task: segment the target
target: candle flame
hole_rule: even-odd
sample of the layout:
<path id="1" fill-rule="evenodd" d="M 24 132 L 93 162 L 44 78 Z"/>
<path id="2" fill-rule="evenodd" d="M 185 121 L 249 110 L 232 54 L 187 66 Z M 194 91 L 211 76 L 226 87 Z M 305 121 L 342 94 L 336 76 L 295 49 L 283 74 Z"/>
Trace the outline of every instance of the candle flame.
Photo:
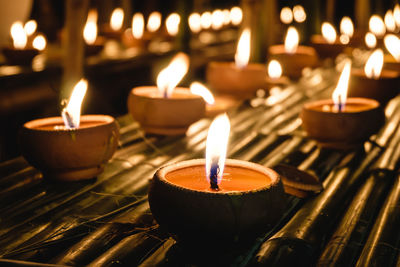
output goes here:
<path id="1" fill-rule="evenodd" d="M 370 56 L 365 65 L 364 70 L 365 73 L 368 78 L 372 78 L 377 79 L 379 78 L 382 70 L 382 68 L 384 61 L 384 54 L 382 50 L 383 49 L 376 49 Z"/>
<path id="2" fill-rule="evenodd" d="M 150 32 L 155 32 L 160 28 L 161 24 L 162 15 L 160 12 L 156 11 L 153 11 L 149 16 L 147 24 L 147 30 Z"/>
<path id="3" fill-rule="evenodd" d="M 222 11 L 223 10 L 217 9 L 213 11 L 212 16 L 212 26 L 211 24 L 212 29 L 217 30 L 221 29 L 224 24 L 224 15 Z"/>
<path id="4" fill-rule="evenodd" d="M 166 25 L 167 31 L 171 36 L 175 36 L 178 34 L 180 21 L 180 17 L 177 13 L 173 13 L 169 15 L 166 20 Z"/>
<path id="5" fill-rule="evenodd" d="M 322 34 L 324 38 L 329 44 L 333 44 L 335 42 L 337 35 L 336 31 L 332 24 L 328 23 L 329 22 L 324 22 L 322 25 Z"/>
<path id="6" fill-rule="evenodd" d="M 198 82 L 193 82 L 190 86 L 190 90 L 192 94 L 198 95 L 202 97 L 207 104 L 212 105 L 215 103 L 215 100 L 213 95 L 207 87 L 206 87 L 202 84 Z"/>
<path id="7" fill-rule="evenodd" d="M 396 4 L 393 10 L 393 13 L 395 21 L 397 27 L 400 27 L 400 5 L 398 4 Z"/>
<path id="8" fill-rule="evenodd" d="M 40 34 L 36 36 L 33 41 L 32 46 L 36 49 L 40 51 L 42 51 L 46 48 L 47 42 L 45 37 L 43 36 L 45 35 Z"/>
<path id="9" fill-rule="evenodd" d="M 216 117 L 211 124 L 208 133 L 206 143 L 206 176 L 209 183 L 214 178 L 211 176 L 217 175 L 217 184 L 219 184 L 222 178 L 223 174 L 226 157 L 228 143 L 230 130 L 230 122 L 228 117 L 225 113 Z"/>
<path id="10" fill-rule="evenodd" d="M 29 21 L 25 23 L 24 27 L 25 33 L 26 31 L 27 36 L 32 36 L 35 32 L 37 28 L 37 22 L 34 20 L 29 20 Z"/>
<path id="11" fill-rule="evenodd" d="M 65 126 L 68 129 L 79 128 L 80 122 L 80 118 L 81 108 L 82 102 L 87 90 L 88 84 L 86 80 L 85 79 L 81 79 L 75 86 L 68 102 L 67 106 L 63 109 L 62 114 Z"/>
<path id="12" fill-rule="evenodd" d="M 201 28 L 204 29 L 209 29 L 211 27 L 212 23 L 212 16 L 211 12 L 207 11 L 201 14 Z"/>
<path id="13" fill-rule="evenodd" d="M 286 36 L 284 45 L 286 53 L 292 54 L 296 52 L 299 42 L 299 35 L 295 27 L 291 26 L 288 29 Z"/>
<path id="14" fill-rule="evenodd" d="M 200 32 L 201 28 L 202 28 L 201 23 L 201 17 L 199 13 L 193 13 L 189 16 L 188 20 L 189 26 L 192 32 L 196 33 Z"/>
<path id="15" fill-rule="evenodd" d="M 366 32 L 365 38 L 365 42 L 367 47 L 371 49 L 375 47 L 377 43 L 377 40 L 374 34 L 370 32 L 368 32 L 367 34 Z"/>
<path id="16" fill-rule="evenodd" d="M 372 15 L 369 21 L 369 29 L 375 36 L 379 37 L 383 37 L 384 33 L 385 35 L 386 29 L 385 24 L 381 17 L 378 15 Z"/>
<path id="17" fill-rule="evenodd" d="M 115 8 L 112 13 L 110 21 L 110 26 L 113 31 L 117 31 L 121 30 L 123 24 L 124 16 L 124 12 L 122 8 Z"/>
<path id="18" fill-rule="evenodd" d="M 230 20 L 233 25 L 236 26 L 240 25 L 242 21 L 243 17 L 243 13 L 241 8 L 236 6 L 234 7 L 232 7 L 230 11 Z"/>
<path id="19" fill-rule="evenodd" d="M 346 103 L 347 97 L 348 86 L 350 75 L 352 62 L 348 59 L 345 63 L 344 67 L 340 76 L 339 79 L 338 83 L 332 95 L 332 98 L 335 105 L 338 111 L 341 111 L 344 107 Z"/>
<path id="20" fill-rule="evenodd" d="M 282 73 L 282 67 L 278 60 L 271 60 L 268 65 L 268 76 L 271 78 L 276 79 L 281 77 Z"/>
<path id="21" fill-rule="evenodd" d="M 395 59 L 398 62 L 400 62 L 400 40 L 396 35 L 392 34 L 387 34 L 384 38 L 384 43 L 386 48 Z"/>
<path id="22" fill-rule="evenodd" d="M 348 44 L 350 41 L 350 37 L 347 35 L 341 34 L 343 35 L 340 35 L 339 39 L 342 44 Z"/>
<path id="23" fill-rule="evenodd" d="M 303 7 L 304 6 L 299 5 L 295 5 L 293 8 L 293 13 L 294 19 L 296 22 L 301 23 L 305 21 L 306 19 L 306 13 Z"/>
<path id="24" fill-rule="evenodd" d="M 344 16 L 341 21 L 340 24 L 340 31 L 342 35 L 345 35 L 349 37 L 350 38 L 353 36 L 354 32 L 354 26 L 352 21 L 350 17 L 346 16 Z"/>
<path id="25" fill-rule="evenodd" d="M 223 12 L 223 24 L 225 25 L 229 25 L 231 22 L 230 13 L 229 9 L 225 9 L 221 12 Z"/>
<path id="26" fill-rule="evenodd" d="M 132 18 L 132 34 L 135 39 L 141 39 L 143 35 L 144 31 L 144 18 L 142 13 L 135 13 Z"/>
<path id="27" fill-rule="evenodd" d="M 238 43 L 236 52 L 235 57 L 235 62 L 237 67 L 240 68 L 244 68 L 248 64 L 250 56 L 250 49 L 251 35 L 250 31 L 247 27 L 246 29 L 244 29 L 241 35 Z"/>
<path id="28" fill-rule="evenodd" d="M 174 89 L 186 74 L 188 70 L 189 64 L 189 57 L 185 53 L 179 52 L 181 53 L 176 54 L 172 60 L 167 67 L 162 70 L 159 74 L 157 78 L 157 86 L 159 90 L 164 97 L 169 97 L 172 93 Z"/>
<path id="29" fill-rule="evenodd" d="M 386 26 L 386 30 L 390 32 L 394 32 L 396 29 L 396 23 L 394 15 L 392 11 L 393 10 L 388 10 L 385 15 L 384 18 L 384 22 Z"/>
<path id="30" fill-rule="evenodd" d="M 18 21 L 12 24 L 10 32 L 12 37 L 13 41 L 14 48 L 19 49 L 24 49 L 27 43 L 27 38 L 22 22 Z"/>
<path id="31" fill-rule="evenodd" d="M 290 24 L 293 20 L 293 14 L 292 10 L 288 7 L 283 7 L 281 10 L 280 15 L 280 19 L 282 23 L 286 24 Z"/>
<path id="32" fill-rule="evenodd" d="M 95 43 L 95 41 L 97 37 L 97 16 L 98 18 L 97 11 L 95 10 L 90 10 L 88 14 L 87 20 L 85 25 L 83 35 L 86 43 L 90 45 Z"/>

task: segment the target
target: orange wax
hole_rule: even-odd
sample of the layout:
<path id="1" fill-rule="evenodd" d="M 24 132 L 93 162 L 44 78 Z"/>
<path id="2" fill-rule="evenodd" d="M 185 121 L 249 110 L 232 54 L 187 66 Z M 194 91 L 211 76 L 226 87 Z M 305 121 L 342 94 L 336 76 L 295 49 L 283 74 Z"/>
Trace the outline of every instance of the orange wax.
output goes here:
<path id="1" fill-rule="evenodd" d="M 346 113 L 351 113 L 360 112 L 368 110 L 375 108 L 375 107 L 369 104 L 363 103 L 347 103 L 343 108 L 341 112 Z M 337 107 L 332 103 L 324 103 L 326 104 L 316 105 L 309 108 L 312 110 L 326 112 L 338 112 Z"/>
<path id="2" fill-rule="evenodd" d="M 220 191 L 215 191 L 210 189 L 210 185 L 206 177 L 205 169 L 205 165 L 195 165 L 197 166 L 192 166 L 174 170 L 165 174 L 165 179 L 169 182 L 178 186 L 193 190 L 215 192 L 241 192 L 269 187 L 271 183 L 271 178 L 264 174 L 258 171 L 246 168 L 235 166 L 225 166 L 223 177 L 219 185 Z"/>
<path id="3" fill-rule="evenodd" d="M 25 125 L 26 128 L 44 131 L 60 131 L 69 130 L 65 126 L 63 120 L 61 116 L 57 117 L 51 117 L 40 119 L 28 122 Z M 108 124 L 112 122 L 113 118 L 106 115 L 82 115 L 80 120 L 80 124 L 79 129 L 83 129 L 95 127 L 102 125 Z"/>

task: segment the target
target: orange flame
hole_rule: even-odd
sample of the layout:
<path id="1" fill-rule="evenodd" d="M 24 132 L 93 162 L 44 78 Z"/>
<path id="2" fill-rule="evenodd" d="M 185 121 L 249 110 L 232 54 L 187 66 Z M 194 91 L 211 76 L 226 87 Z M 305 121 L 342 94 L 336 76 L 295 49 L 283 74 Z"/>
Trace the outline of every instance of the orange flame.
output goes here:
<path id="1" fill-rule="evenodd" d="M 240 37 L 237 48 L 235 56 L 235 62 L 237 67 L 240 68 L 244 68 L 248 64 L 250 56 L 250 49 L 251 35 L 250 31 L 248 28 L 244 29 Z"/>
<path id="2" fill-rule="evenodd" d="M 207 104 L 212 105 L 216 102 L 215 101 L 213 94 L 209 91 L 209 89 L 202 84 L 198 82 L 193 82 L 190 86 L 190 90 L 192 94 L 198 95 L 202 97 Z"/>
<path id="3" fill-rule="evenodd" d="M 384 61 L 384 57 L 383 50 L 381 49 L 376 49 L 370 56 L 365 65 L 364 70 L 365 73 L 368 78 L 372 78 L 377 79 L 379 78 L 382 70 L 382 68 Z"/>
<path id="4" fill-rule="evenodd" d="M 328 23 L 329 22 L 324 22 L 322 25 L 322 34 L 324 38 L 329 44 L 333 44 L 335 42 L 337 35 L 336 31 L 332 24 Z"/>
<path id="5" fill-rule="evenodd" d="M 22 22 L 18 21 L 12 24 L 10 32 L 13 40 L 13 44 L 16 49 L 24 49 L 27 43 L 27 37 L 25 31 L 23 27 Z"/>
<path id="6" fill-rule="evenodd" d="M 296 52 L 299 42 L 299 35 L 295 27 L 291 26 L 288 29 L 286 36 L 284 45 L 286 53 L 292 54 Z"/>
<path id="7" fill-rule="evenodd" d="M 87 20 L 85 25 L 83 35 L 86 43 L 90 45 L 95 43 L 95 41 L 97 37 L 97 19 L 98 15 L 96 10 L 90 10 L 88 14 Z"/>
<path id="8" fill-rule="evenodd" d="M 339 112 L 343 110 L 345 106 L 347 98 L 348 85 L 350 76 L 352 62 L 348 59 L 345 63 L 345 65 L 340 76 L 337 86 L 334 91 L 332 95 L 332 98 L 336 108 Z"/>
<path id="9" fill-rule="evenodd" d="M 278 60 L 271 60 L 268 65 L 268 76 L 274 79 L 280 78 L 282 74 L 282 67 Z"/>
<path id="10" fill-rule="evenodd" d="M 149 16 L 147 24 L 147 30 L 150 32 L 155 32 L 160 28 L 161 24 L 161 22 L 162 16 L 160 12 L 154 11 Z"/>
<path id="11" fill-rule="evenodd" d="M 67 106 L 63 109 L 62 114 L 62 118 L 63 116 L 64 123 L 67 129 L 78 128 L 79 128 L 80 122 L 80 118 L 81 108 L 82 102 L 87 90 L 87 86 L 88 86 L 87 82 L 85 79 L 81 79 L 75 86 L 68 102 Z"/>
<path id="12" fill-rule="evenodd" d="M 45 35 L 40 34 L 36 36 L 33 41 L 32 46 L 36 49 L 40 51 L 42 51 L 46 48 L 47 42 L 45 37 L 43 36 Z"/>
<path id="13" fill-rule="evenodd" d="M 115 8 L 112 13 L 110 21 L 110 26 L 112 30 L 117 31 L 121 30 L 123 24 L 124 16 L 124 12 L 122 8 Z"/>

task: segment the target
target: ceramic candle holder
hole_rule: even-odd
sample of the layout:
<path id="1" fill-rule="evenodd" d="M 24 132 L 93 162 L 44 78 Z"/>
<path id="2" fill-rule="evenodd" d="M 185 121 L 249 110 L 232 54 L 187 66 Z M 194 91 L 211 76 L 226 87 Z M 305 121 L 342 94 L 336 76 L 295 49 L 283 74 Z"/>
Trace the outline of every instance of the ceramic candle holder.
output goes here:
<path id="1" fill-rule="evenodd" d="M 8 47 L 4 48 L 3 48 L 2 52 L 6 59 L 7 64 L 12 65 L 22 65 L 26 66 L 27 65 L 31 65 L 32 61 L 35 56 L 39 54 L 39 50 L 32 48 L 17 49 Z"/>
<path id="2" fill-rule="evenodd" d="M 42 172 L 45 178 L 67 181 L 73 181 L 93 178 L 102 172 L 105 164 L 112 156 L 116 149 L 119 138 L 119 128 L 114 118 L 104 115 L 82 115 L 79 129 L 66 129 L 63 121 L 61 117 L 52 117 L 35 120 L 25 123 L 20 132 L 20 143 L 23 156 L 27 159 L 27 161 Z"/>
<path id="3" fill-rule="evenodd" d="M 258 89 L 267 89 L 266 76 L 267 78 L 267 69 L 264 64 L 252 63 L 241 69 L 237 68 L 234 62 L 210 62 L 207 67 L 206 72 L 206 78 L 207 82 L 216 94 L 230 95 L 236 98 L 244 99 L 253 97 Z"/>
<path id="4" fill-rule="evenodd" d="M 99 36 L 98 36 L 95 41 L 94 44 L 85 44 L 85 55 L 87 56 L 91 56 L 99 54 L 103 49 L 105 44 L 105 40 L 103 37 Z"/>
<path id="5" fill-rule="evenodd" d="M 284 45 L 274 45 L 269 47 L 269 53 L 270 59 L 274 59 L 278 60 L 281 64 L 283 69 L 283 74 L 291 78 L 297 79 L 301 77 L 303 68 L 310 67 L 316 67 L 318 64 L 318 58 L 317 53 L 314 48 L 305 46 L 298 46 L 297 51 L 292 54 L 286 53 Z"/>
<path id="6" fill-rule="evenodd" d="M 377 132 L 384 123 L 385 118 L 383 110 L 378 102 L 372 99 L 362 98 L 348 98 L 344 109 L 341 113 L 335 110 L 333 101 L 329 99 L 311 102 L 304 105 L 300 115 L 303 123 L 303 127 L 310 138 L 314 139 L 323 147 L 338 149 L 350 149 L 361 145 L 373 134 Z"/>
<path id="7" fill-rule="evenodd" d="M 192 94 L 188 88 L 175 88 L 173 94 L 168 98 L 164 98 L 160 93 L 156 87 L 146 86 L 148 87 L 139 87 L 132 89 L 129 95 L 127 104 L 129 112 L 135 120 L 137 120 L 146 133 L 162 135 L 181 135 L 185 134 L 189 126 L 193 123 L 204 117 L 205 113 L 205 101 L 199 96 Z"/>
<path id="8" fill-rule="evenodd" d="M 285 197 L 281 180 L 278 174 L 273 170 L 257 164 L 243 161 L 227 159 L 225 165 L 224 176 L 221 182 L 219 191 L 212 190 L 206 178 L 205 171 L 205 159 L 196 159 L 168 165 L 159 169 L 155 174 L 151 182 L 149 193 L 149 202 L 152 213 L 159 224 L 178 239 L 190 243 L 194 242 L 211 244 L 222 242 L 239 242 L 246 239 L 253 238 L 262 233 L 266 232 L 274 226 L 282 215 L 285 207 Z"/>
<path id="9" fill-rule="evenodd" d="M 351 73 L 351 78 L 348 91 L 348 97 L 361 97 L 374 99 L 378 101 L 384 105 L 391 99 L 395 97 L 400 91 L 400 72 L 386 69 L 383 69 L 379 78 L 375 79 L 366 77 L 364 70 L 360 69 L 353 69 Z"/>
<path id="10" fill-rule="evenodd" d="M 315 35 L 311 36 L 311 41 L 310 43 L 313 48 L 317 51 L 319 57 L 324 58 L 335 58 L 341 53 L 342 53 L 347 46 L 341 43 L 338 38 L 337 38 L 333 44 L 328 43 L 322 35 Z"/>

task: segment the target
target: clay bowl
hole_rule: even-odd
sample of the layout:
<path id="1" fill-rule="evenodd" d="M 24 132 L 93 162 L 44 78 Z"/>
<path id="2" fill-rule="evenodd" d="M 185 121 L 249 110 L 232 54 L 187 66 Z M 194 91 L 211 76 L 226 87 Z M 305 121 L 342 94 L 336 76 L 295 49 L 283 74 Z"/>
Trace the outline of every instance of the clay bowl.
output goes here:
<path id="1" fill-rule="evenodd" d="M 180 162 L 162 167 L 156 172 L 151 182 L 149 193 L 149 203 L 153 215 L 162 228 L 184 243 L 208 244 L 210 246 L 223 243 L 227 246 L 246 240 L 250 240 L 260 234 L 268 231 L 275 225 L 282 215 L 285 207 L 285 196 L 282 183 L 278 174 L 273 170 L 257 164 L 243 161 L 227 159 L 225 167 L 250 169 L 268 177 L 272 181 L 264 187 L 252 190 L 226 192 L 222 191 L 198 190 L 187 188 L 173 183 L 167 178 L 169 173 L 188 170 L 192 168 L 199 168 L 205 180 L 203 172 L 205 164 L 205 158 Z M 189 171 L 188 178 L 199 179 L 199 174 L 192 175 Z"/>
<path id="2" fill-rule="evenodd" d="M 336 41 L 332 44 L 329 44 L 324 38 L 322 35 L 313 35 L 312 37 L 311 35 L 311 40 L 310 44 L 317 52 L 319 57 L 322 58 L 335 58 L 341 53 L 342 53 L 347 46 L 341 43 L 337 37 Z"/>
<path id="3" fill-rule="evenodd" d="M 348 92 L 348 97 L 361 97 L 374 99 L 378 101 L 383 105 L 384 105 L 391 99 L 398 95 L 400 91 L 400 72 L 392 70 L 384 69 L 382 70 L 381 75 L 379 79 L 375 79 L 366 77 L 363 69 L 352 69 Z"/>
<path id="4" fill-rule="evenodd" d="M 207 65 L 206 74 L 206 78 L 207 82 L 216 94 L 229 95 L 236 98 L 243 99 L 252 98 L 258 89 L 267 89 L 268 86 L 266 81 L 267 73 L 267 69 L 264 64 L 252 63 L 241 69 L 237 68 L 234 62 L 211 62 Z"/>
<path id="5" fill-rule="evenodd" d="M 105 43 L 105 39 L 102 37 L 98 36 L 94 44 L 85 44 L 85 55 L 88 56 L 93 56 L 98 54 L 103 50 Z"/>
<path id="6" fill-rule="evenodd" d="M 147 34 L 144 34 L 142 38 L 138 39 L 135 38 L 132 34 L 131 30 L 125 30 L 122 36 L 122 43 L 127 47 L 135 47 L 141 49 L 146 49 L 150 43 L 151 42 L 151 38 L 148 37 L 151 37 Z"/>
<path id="7" fill-rule="evenodd" d="M 309 137 L 316 140 L 320 146 L 328 148 L 339 149 L 345 150 L 355 148 L 360 146 L 373 134 L 377 132 L 384 123 L 385 119 L 384 113 L 382 107 L 376 100 L 364 98 L 347 98 L 346 107 L 351 111 L 338 112 L 336 111 L 324 110 L 324 106 L 330 109 L 333 105 L 333 101 L 329 99 L 311 102 L 304 105 L 300 115 L 302 121 L 302 125 Z"/>
<path id="8" fill-rule="evenodd" d="M 205 116 L 205 101 L 199 96 L 192 94 L 188 88 L 176 88 L 170 98 L 165 98 L 161 96 L 156 87 L 146 86 L 148 87 L 139 87 L 132 89 L 128 97 L 127 105 L 129 112 L 135 120 L 137 120 L 146 133 L 161 135 L 184 135 L 190 125 L 197 121 Z"/>
<path id="9" fill-rule="evenodd" d="M 269 53 L 270 59 L 275 59 L 279 61 L 282 66 L 283 70 L 283 74 L 291 78 L 297 79 L 302 76 L 302 70 L 307 67 L 312 68 L 318 66 L 318 58 L 316 50 L 314 48 L 305 46 L 299 46 L 294 54 L 289 54 L 285 52 L 284 45 L 275 45 L 269 47 Z"/>
<path id="10" fill-rule="evenodd" d="M 100 34 L 105 37 L 111 39 L 120 40 L 123 34 L 124 30 L 122 29 L 115 31 L 111 28 L 109 24 L 104 24 L 101 28 Z"/>
<path id="11" fill-rule="evenodd" d="M 3 55 L 5 56 L 7 64 L 12 65 L 25 65 L 23 66 L 31 65 L 32 61 L 35 56 L 39 54 L 39 50 L 32 48 L 19 49 L 11 48 L 5 47 L 7 48 L 3 48 Z"/>
<path id="12" fill-rule="evenodd" d="M 67 181 L 73 181 L 93 178 L 102 172 L 105 164 L 111 158 L 115 151 L 118 143 L 119 135 L 119 127 L 116 121 L 112 117 L 104 115 L 83 115 L 81 118 L 81 126 L 77 129 L 65 129 L 62 117 L 52 117 L 30 121 L 24 124 L 20 132 L 19 139 L 22 152 L 27 161 L 42 172 L 45 178 Z"/>

